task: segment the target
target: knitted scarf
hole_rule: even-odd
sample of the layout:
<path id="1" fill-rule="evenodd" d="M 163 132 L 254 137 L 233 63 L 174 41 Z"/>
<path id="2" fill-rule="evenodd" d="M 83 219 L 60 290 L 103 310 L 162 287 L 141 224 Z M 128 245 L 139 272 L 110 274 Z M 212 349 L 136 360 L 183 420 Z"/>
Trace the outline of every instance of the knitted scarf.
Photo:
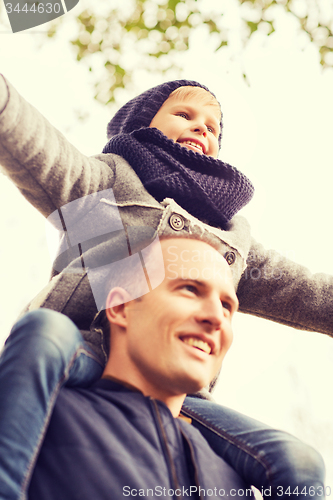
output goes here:
<path id="1" fill-rule="evenodd" d="M 248 178 L 234 167 L 210 156 L 207 156 L 191 150 L 167 138 L 162 132 L 155 128 L 144 127 L 129 133 L 121 133 L 112 137 L 104 148 L 102 153 L 112 153 L 122 156 L 131 166 L 137 174 L 146 190 L 160 203 L 164 198 L 172 198 L 181 206 L 191 214 L 202 221 L 216 227 L 225 228 L 228 221 L 245 205 L 249 202 L 253 195 L 254 189 L 252 184 Z"/>

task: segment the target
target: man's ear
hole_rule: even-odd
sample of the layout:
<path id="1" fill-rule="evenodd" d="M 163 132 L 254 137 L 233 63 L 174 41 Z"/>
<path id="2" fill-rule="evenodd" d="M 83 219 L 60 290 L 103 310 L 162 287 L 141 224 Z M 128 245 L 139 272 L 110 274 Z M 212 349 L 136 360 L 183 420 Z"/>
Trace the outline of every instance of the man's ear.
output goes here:
<path id="1" fill-rule="evenodd" d="M 106 315 L 108 319 L 111 324 L 116 324 L 123 327 L 127 327 L 127 302 L 131 301 L 132 299 L 128 292 L 120 287 L 116 287 L 111 290 L 108 295 L 106 302 Z"/>

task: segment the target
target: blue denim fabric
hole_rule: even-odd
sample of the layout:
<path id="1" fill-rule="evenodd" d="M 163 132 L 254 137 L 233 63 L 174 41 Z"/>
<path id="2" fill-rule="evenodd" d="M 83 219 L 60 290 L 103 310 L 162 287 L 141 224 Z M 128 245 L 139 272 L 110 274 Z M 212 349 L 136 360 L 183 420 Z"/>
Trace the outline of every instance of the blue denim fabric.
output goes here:
<path id="1" fill-rule="evenodd" d="M 286 432 L 273 429 L 266 425 L 220 405 L 194 397 L 187 397 L 182 408 L 182 413 L 191 418 L 193 424 L 205 437 L 214 451 L 234 468 L 246 482 L 256 487 L 261 493 L 264 498 L 275 500 L 316 500 L 325 498 L 324 491 L 325 467 L 322 457 L 317 451 Z"/>
<path id="2" fill-rule="evenodd" d="M 13 327 L 0 358 L 0 500 L 14 500 L 26 498 L 26 490 L 37 455 L 58 393 L 62 385 L 77 386 L 88 386 L 101 376 L 103 368 L 96 360 L 93 352 L 86 346 L 78 329 L 65 315 L 49 310 L 41 309 L 27 314 Z"/>

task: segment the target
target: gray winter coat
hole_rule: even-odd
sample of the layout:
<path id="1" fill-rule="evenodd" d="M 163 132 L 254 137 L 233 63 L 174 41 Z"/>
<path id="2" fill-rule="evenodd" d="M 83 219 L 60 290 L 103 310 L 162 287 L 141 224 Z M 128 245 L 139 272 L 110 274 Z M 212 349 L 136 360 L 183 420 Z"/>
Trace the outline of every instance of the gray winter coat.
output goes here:
<path id="1" fill-rule="evenodd" d="M 232 271 L 241 311 L 303 330 L 315 331 L 333 335 L 333 277 L 322 274 L 312 275 L 307 269 L 294 263 L 271 250 L 267 251 L 251 238 L 249 225 L 243 217 L 235 216 L 229 224 L 227 230 L 221 230 L 207 225 L 190 215 L 170 198 L 159 203 L 146 191 L 137 175 L 123 158 L 112 154 L 102 154 L 88 158 L 71 145 L 49 122 L 18 94 L 12 86 L 0 78 L 0 163 L 3 171 L 16 185 L 27 199 L 31 203 L 60 229 L 64 229 L 59 257 L 54 266 L 54 276 L 46 287 L 30 304 L 30 308 L 45 307 L 65 313 L 76 323 L 101 360 L 105 360 L 105 349 L 100 331 L 88 331 L 97 309 L 89 281 L 89 269 L 106 265 L 111 251 L 115 254 L 114 261 L 128 256 L 128 247 L 135 247 L 135 238 L 130 229 L 134 227 L 150 228 L 160 235 L 197 235 L 207 241 L 213 241 L 229 264 Z"/>

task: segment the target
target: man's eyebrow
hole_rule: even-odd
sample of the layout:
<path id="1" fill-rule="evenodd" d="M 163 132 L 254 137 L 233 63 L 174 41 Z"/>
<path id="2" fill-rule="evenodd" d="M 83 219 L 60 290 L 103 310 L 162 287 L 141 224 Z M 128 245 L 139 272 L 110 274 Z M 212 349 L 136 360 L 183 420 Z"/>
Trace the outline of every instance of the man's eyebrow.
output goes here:
<path id="1" fill-rule="evenodd" d="M 207 284 L 203 281 L 189 277 L 183 276 L 173 279 L 172 281 L 177 282 L 191 282 L 198 285 L 199 286 L 203 287 L 207 287 Z"/>
<path id="2" fill-rule="evenodd" d="M 204 281 L 199 280 L 188 277 L 178 277 L 171 281 L 178 282 L 189 282 L 193 283 L 202 288 L 209 288 L 209 285 Z M 228 293 L 223 293 L 223 301 L 228 301 L 234 305 L 236 311 L 237 309 L 238 311 L 239 304 L 239 300 L 238 302 L 237 296 L 233 296 Z"/>

